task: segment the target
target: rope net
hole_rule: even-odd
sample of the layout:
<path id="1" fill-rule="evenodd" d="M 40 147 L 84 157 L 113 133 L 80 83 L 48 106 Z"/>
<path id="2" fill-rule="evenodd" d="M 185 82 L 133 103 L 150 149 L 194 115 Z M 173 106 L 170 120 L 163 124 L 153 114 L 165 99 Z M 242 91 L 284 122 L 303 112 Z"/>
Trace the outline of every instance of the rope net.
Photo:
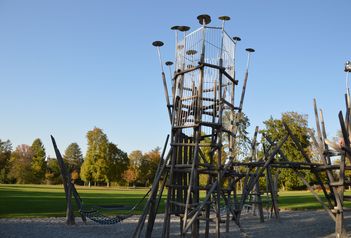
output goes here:
<path id="1" fill-rule="evenodd" d="M 81 214 L 93 221 L 100 224 L 107 225 L 112 224 L 116 224 L 132 216 L 133 214 L 130 213 L 125 215 L 121 215 L 109 216 L 104 215 L 102 210 L 101 208 L 96 206 L 92 206 L 82 205 L 82 207 L 79 211 Z"/>

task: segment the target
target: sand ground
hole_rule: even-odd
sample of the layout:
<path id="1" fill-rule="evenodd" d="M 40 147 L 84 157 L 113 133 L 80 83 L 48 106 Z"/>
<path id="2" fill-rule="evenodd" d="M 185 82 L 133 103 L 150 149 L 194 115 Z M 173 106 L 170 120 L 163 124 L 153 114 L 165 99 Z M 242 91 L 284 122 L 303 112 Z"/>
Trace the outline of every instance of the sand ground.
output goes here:
<path id="1" fill-rule="evenodd" d="M 53 237 L 84 237 L 88 238 L 99 237 L 103 238 L 122 237 L 131 237 L 138 221 L 138 216 L 133 216 L 118 224 L 112 225 L 100 225 L 90 221 L 86 224 L 82 223 L 80 219 L 76 217 L 76 225 L 70 226 L 65 225 L 65 218 L 41 218 L 19 219 L 0 219 L 0 238 L 7 238 L 30 237 L 42 238 Z M 248 214 L 244 214 L 241 220 L 242 226 L 240 229 L 233 223 L 230 224 L 230 231 L 227 233 L 222 232 L 221 237 L 260 237 L 264 238 L 287 237 L 335 237 L 334 232 L 334 223 L 325 211 L 282 211 L 280 221 L 273 219 L 266 220 L 264 223 L 260 223 L 258 217 Z M 160 237 L 163 222 L 162 215 L 158 215 L 153 233 L 153 237 Z M 179 237 L 179 222 L 176 217 L 172 219 L 171 230 L 171 237 Z M 346 228 L 348 232 L 348 237 L 351 237 L 351 215 L 346 214 L 345 219 Z M 222 230 L 224 231 L 225 224 L 222 224 Z M 199 237 L 203 237 L 202 233 Z"/>

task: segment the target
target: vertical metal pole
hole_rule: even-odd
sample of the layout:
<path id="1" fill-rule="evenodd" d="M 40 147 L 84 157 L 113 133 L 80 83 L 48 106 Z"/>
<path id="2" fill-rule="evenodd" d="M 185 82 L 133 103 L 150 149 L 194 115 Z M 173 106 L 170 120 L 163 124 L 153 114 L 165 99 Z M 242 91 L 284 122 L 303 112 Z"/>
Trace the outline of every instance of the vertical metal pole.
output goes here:
<path id="1" fill-rule="evenodd" d="M 248 74 L 250 62 L 250 59 L 251 53 L 255 52 L 255 50 L 251 48 L 247 48 L 246 51 L 248 52 L 247 63 L 245 75 L 243 87 L 241 96 L 239 108 L 239 112 L 243 111 L 242 110 L 244 100 L 246 89 L 247 82 L 248 78 Z"/>
<path id="2" fill-rule="evenodd" d="M 167 85 L 166 78 L 164 71 L 162 58 L 161 56 L 160 47 L 163 46 L 163 42 L 159 41 L 155 41 L 154 43 L 153 41 L 153 47 L 154 45 L 157 49 L 158 56 L 161 69 L 162 80 L 163 82 L 164 90 L 167 106 L 168 111 L 169 115 L 170 123 L 172 120 L 172 114 L 170 106 L 169 97 L 168 89 Z"/>

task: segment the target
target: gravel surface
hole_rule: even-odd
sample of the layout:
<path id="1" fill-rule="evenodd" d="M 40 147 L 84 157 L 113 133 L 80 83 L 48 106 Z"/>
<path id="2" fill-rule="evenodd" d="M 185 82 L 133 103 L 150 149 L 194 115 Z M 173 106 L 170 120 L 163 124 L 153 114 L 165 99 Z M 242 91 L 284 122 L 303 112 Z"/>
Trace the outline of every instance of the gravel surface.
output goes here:
<path id="1" fill-rule="evenodd" d="M 89 221 L 86 225 L 81 222 L 79 218 L 76 218 L 76 225 L 70 226 L 65 225 L 65 218 L 41 218 L 19 219 L 0 219 L 0 238 L 34 237 L 37 238 L 60 237 L 83 237 L 88 238 L 99 237 L 103 238 L 122 237 L 131 237 L 136 226 L 138 215 L 125 220 L 121 223 L 113 225 L 100 225 Z M 271 219 L 261 224 L 258 218 L 249 214 L 244 214 L 241 219 L 242 227 L 241 230 L 232 222 L 229 233 L 222 233 L 220 237 L 260 237 L 264 238 L 285 237 L 334 237 L 334 224 L 325 211 L 281 211 L 281 220 Z M 158 215 L 152 237 L 160 237 L 163 222 L 162 215 Z M 173 219 L 171 226 L 171 237 L 179 237 L 179 228 L 177 219 Z M 348 231 L 348 236 L 351 237 L 351 215 L 346 214 L 345 219 L 346 227 Z M 224 229 L 225 224 L 222 224 L 222 229 Z M 202 233 L 200 237 L 204 237 Z"/>

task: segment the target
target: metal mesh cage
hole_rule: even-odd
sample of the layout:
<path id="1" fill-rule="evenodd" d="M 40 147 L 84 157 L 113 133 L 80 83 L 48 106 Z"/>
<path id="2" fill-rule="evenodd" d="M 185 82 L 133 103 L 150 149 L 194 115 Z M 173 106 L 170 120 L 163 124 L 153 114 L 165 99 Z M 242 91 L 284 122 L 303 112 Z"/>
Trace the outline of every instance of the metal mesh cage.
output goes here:
<path id="1" fill-rule="evenodd" d="M 198 121 L 212 123 L 218 123 L 218 101 L 220 97 L 219 93 L 222 92 L 222 98 L 228 102 L 232 102 L 233 98 L 233 82 L 224 75 L 222 77 L 222 88 L 220 91 L 219 82 L 220 71 L 216 68 L 210 67 L 204 67 L 203 74 L 201 78 L 201 69 L 197 68 L 201 60 L 203 54 L 203 63 L 208 64 L 215 65 L 224 67 L 226 71 L 230 76 L 234 77 L 234 57 L 235 43 L 222 28 L 214 27 L 202 27 L 187 35 L 180 41 L 176 44 L 176 71 L 184 71 L 189 70 L 190 72 L 184 74 L 176 81 L 176 96 L 179 100 L 179 110 L 177 111 L 175 123 L 176 126 L 190 127 L 196 124 L 195 119 L 196 110 L 201 110 L 201 117 Z M 202 100 L 200 109 L 196 108 L 197 102 L 199 96 Z M 203 132 L 207 134 L 206 128 L 202 128 Z M 200 86 L 202 89 L 200 92 Z"/>

